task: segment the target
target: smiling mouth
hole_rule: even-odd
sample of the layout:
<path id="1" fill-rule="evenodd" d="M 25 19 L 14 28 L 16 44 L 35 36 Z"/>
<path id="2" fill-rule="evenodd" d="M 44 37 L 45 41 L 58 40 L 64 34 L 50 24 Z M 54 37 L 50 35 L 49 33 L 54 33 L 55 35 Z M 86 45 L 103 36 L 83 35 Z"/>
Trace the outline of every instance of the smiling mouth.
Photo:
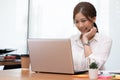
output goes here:
<path id="1" fill-rule="evenodd" d="M 80 32 L 85 32 L 85 33 L 90 31 L 90 29 L 86 27 L 78 30 L 82 31 Z"/>
<path id="2" fill-rule="evenodd" d="M 87 28 L 83 29 L 84 32 L 88 32 L 91 31 Z"/>

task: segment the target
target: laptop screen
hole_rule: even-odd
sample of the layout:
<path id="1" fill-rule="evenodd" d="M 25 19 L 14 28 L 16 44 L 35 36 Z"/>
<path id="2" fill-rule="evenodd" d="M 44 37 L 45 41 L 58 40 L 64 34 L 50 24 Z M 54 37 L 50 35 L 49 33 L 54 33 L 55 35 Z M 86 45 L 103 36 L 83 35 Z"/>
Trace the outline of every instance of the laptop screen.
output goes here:
<path id="1" fill-rule="evenodd" d="M 32 71 L 39 72 L 45 72 L 60 73 L 74 74 L 74 67 L 72 55 L 71 43 L 70 39 L 28 39 L 28 44 L 29 52 L 30 56 L 31 66 Z"/>

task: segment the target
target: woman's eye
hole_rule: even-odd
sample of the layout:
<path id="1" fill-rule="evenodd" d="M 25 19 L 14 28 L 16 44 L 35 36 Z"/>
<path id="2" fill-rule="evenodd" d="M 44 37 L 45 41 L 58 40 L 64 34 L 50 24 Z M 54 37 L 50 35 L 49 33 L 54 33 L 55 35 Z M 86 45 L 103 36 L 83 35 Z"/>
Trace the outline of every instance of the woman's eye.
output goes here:
<path id="1" fill-rule="evenodd" d="M 75 25 L 76 24 L 80 21 L 75 21 Z"/>
<path id="2" fill-rule="evenodd" d="M 83 23 L 87 21 L 88 20 L 81 20 L 82 23 L 83 21 Z"/>
<path id="3" fill-rule="evenodd" d="M 78 22 L 84 23 L 88 20 L 84 19 L 82 20 L 78 21 L 80 20 L 76 20 L 74 21 L 76 25 L 77 24 L 80 23 Z"/>

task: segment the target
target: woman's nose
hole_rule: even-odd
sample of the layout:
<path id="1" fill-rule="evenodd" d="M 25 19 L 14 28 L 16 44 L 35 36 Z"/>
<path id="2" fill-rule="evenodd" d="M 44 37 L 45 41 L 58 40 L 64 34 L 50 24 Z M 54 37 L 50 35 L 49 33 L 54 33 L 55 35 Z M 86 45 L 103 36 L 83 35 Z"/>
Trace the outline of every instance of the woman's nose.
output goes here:
<path id="1" fill-rule="evenodd" d="M 79 22 L 78 26 L 82 28 L 83 27 L 84 27 L 82 22 Z"/>

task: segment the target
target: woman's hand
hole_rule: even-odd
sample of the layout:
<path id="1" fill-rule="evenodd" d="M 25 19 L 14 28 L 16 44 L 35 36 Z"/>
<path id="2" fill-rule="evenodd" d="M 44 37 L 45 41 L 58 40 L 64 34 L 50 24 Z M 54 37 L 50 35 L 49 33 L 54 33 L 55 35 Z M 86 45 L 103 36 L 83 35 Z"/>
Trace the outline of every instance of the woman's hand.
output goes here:
<path id="1" fill-rule="evenodd" d="M 96 34 L 97 30 L 94 26 L 93 28 L 90 28 L 92 29 L 88 32 L 82 35 L 82 41 L 84 44 L 87 40 L 88 41 Z"/>

